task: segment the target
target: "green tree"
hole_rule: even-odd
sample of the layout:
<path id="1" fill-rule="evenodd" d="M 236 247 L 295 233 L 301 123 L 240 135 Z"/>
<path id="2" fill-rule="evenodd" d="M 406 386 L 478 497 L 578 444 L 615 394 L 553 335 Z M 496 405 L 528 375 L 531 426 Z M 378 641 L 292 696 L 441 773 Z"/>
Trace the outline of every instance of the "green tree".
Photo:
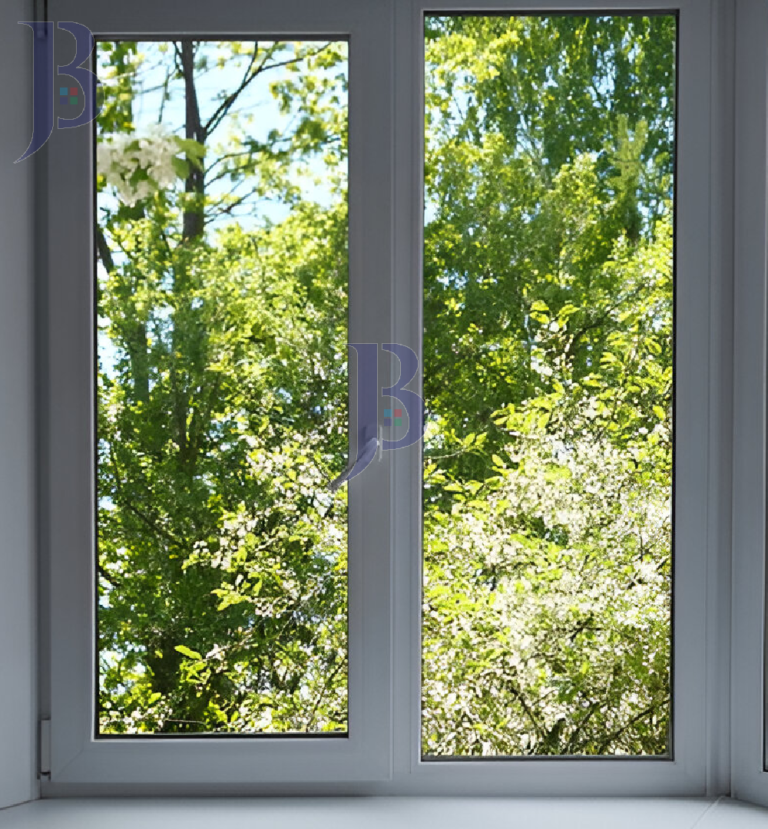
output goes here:
<path id="1" fill-rule="evenodd" d="M 437 755 L 664 753 L 668 750 L 670 667 L 675 19 L 671 16 L 464 16 L 427 18 L 424 298 L 424 379 L 425 397 L 423 749 Z M 99 538 L 101 725 L 105 732 L 283 731 L 346 729 L 346 504 L 324 488 L 346 456 L 347 154 L 345 48 L 342 44 L 180 43 L 101 45 L 100 63 L 114 90 L 99 120 Z M 268 90 L 275 128 L 257 130 L 253 89 Z M 153 101 L 162 127 L 138 131 L 133 120 Z M 165 129 L 174 100 L 183 102 L 184 115 Z M 209 78 L 226 79 L 212 94 Z"/>
<path id="2" fill-rule="evenodd" d="M 424 752 L 435 754 L 663 754 L 668 747 L 672 341 L 672 165 L 674 142 L 674 20 L 670 17 L 461 17 L 427 19 L 427 224 L 425 236 L 425 387 L 428 421 L 425 478 Z"/>
<path id="3" fill-rule="evenodd" d="M 101 198 L 98 237 L 100 259 L 99 312 L 105 323 L 99 393 L 100 607 L 99 618 L 102 665 L 102 726 L 106 731 L 337 730 L 346 728 L 346 551 L 343 500 L 323 497 L 322 483 L 344 456 L 346 378 L 337 370 L 346 342 L 346 206 L 344 196 L 343 48 L 333 44 L 221 44 L 207 47 L 185 41 L 149 51 L 165 72 L 151 66 L 150 77 L 162 77 L 166 97 L 181 90 L 185 109 L 183 137 L 158 132 L 138 138 L 132 131 L 132 107 L 142 94 L 142 79 L 131 60 L 131 83 L 119 71 L 138 48 L 104 48 L 104 63 L 117 72 L 125 100 L 103 114 L 100 130 L 120 128 L 102 140 L 103 187 L 116 186 L 120 199 Z M 271 90 L 290 123 L 284 131 L 272 130 L 261 143 L 246 137 L 237 108 L 249 86 L 268 73 L 277 75 Z M 320 153 L 329 172 L 331 205 L 324 208 L 303 197 L 298 177 Z M 234 216 L 268 196 L 293 208 L 277 227 L 265 221 L 247 232 Z M 226 73 L 241 71 L 234 87 L 213 100 L 202 100 L 197 88 L 214 62 Z"/>

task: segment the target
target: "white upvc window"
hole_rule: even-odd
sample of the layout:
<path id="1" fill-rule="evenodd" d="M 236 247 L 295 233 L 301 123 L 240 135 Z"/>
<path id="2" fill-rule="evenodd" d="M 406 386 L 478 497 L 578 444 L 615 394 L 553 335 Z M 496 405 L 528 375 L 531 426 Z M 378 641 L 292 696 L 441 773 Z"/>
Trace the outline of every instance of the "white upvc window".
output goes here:
<path id="1" fill-rule="evenodd" d="M 48 12 L 56 21 L 77 21 L 92 30 L 97 72 L 105 44 L 144 44 L 159 67 L 147 84 L 142 110 L 131 113 L 137 141 L 154 118 L 165 88 L 164 121 L 170 131 L 205 146 L 208 193 L 217 193 L 213 138 L 189 131 L 189 90 L 182 106 L 183 74 L 160 66 L 176 48 L 178 61 L 207 55 L 205 69 L 223 89 L 235 70 L 216 75 L 215 50 L 224 43 L 256 44 L 254 55 L 271 50 L 275 66 L 304 48 L 304 61 L 322 61 L 321 45 L 336 61 L 311 66 L 329 85 L 316 95 L 313 111 L 293 112 L 285 90 L 302 82 L 307 63 L 262 89 L 274 96 L 272 104 L 251 110 L 245 105 L 237 128 L 254 130 L 242 144 L 253 155 L 269 146 L 274 155 L 271 167 L 258 168 L 287 193 L 299 174 L 280 159 L 280 136 L 271 136 L 258 114 L 273 119 L 277 130 L 320 111 L 339 128 L 340 144 L 349 147 L 343 163 L 336 143 L 307 152 L 301 174 L 317 180 L 293 192 L 293 206 L 304 200 L 339 213 L 333 225 L 327 215 L 308 248 L 306 225 L 274 244 L 274 236 L 253 236 L 253 253 L 240 247 L 241 269 L 272 268 L 287 275 L 270 283 L 266 308 L 317 311 L 308 294 L 301 302 L 281 293 L 288 279 L 303 280 L 291 243 L 303 254 L 310 246 L 320 268 L 333 231 L 345 239 L 338 250 L 349 248 L 334 282 L 341 312 L 331 318 L 318 316 L 318 331 L 338 326 L 342 343 L 371 344 L 369 350 L 328 347 L 328 362 L 317 360 L 318 394 L 324 395 L 329 374 L 348 385 L 347 399 L 337 397 L 332 419 L 314 397 L 304 413 L 328 425 L 313 432 L 257 431 L 246 399 L 241 420 L 229 411 L 217 422 L 221 437 L 206 469 L 190 477 L 204 489 L 241 438 L 244 493 L 281 481 L 283 504 L 302 486 L 313 511 L 286 531 L 283 542 L 298 544 L 311 537 L 320 551 L 314 565 L 344 594 L 332 618 L 312 605 L 280 644 L 308 661 L 304 685 L 298 671 L 294 718 L 276 711 L 268 664 L 258 690 L 265 700 L 259 720 L 245 701 L 249 725 L 240 731 L 232 711 L 221 710 L 221 729 L 206 726 L 215 702 L 207 700 L 195 716 L 168 708 L 148 718 L 109 701 L 144 685 L 161 706 L 174 690 L 158 689 L 145 679 L 173 659 L 177 676 L 190 687 L 205 688 L 231 641 L 197 644 L 208 622 L 203 612 L 169 644 L 127 646 L 121 635 L 145 610 L 140 585 L 133 600 L 122 598 L 125 616 L 106 624 L 116 631 L 111 649 L 98 636 L 133 557 L 121 509 L 168 537 L 167 555 L 184 557 L 178 582 L 199 577 L 215 597 L 211 613 L 252 606 L 253 614 L 233 632 L 243 649 L 284 607 L 277 592 L 260 597 L 258 517 L 249 516 L 250 503 L 222 508 L 214 541 L 208 531 L 185 546 L 153 511 L 162 475 L 147 488 L 147 500 L 127 506 L 131 479 L 116 473 L 134 438 L 119 430 L 161 422 L 163 414 L 150 407 L 153 390 L 186 369 L 176 358 L 192 359 L 168 332 L 168 320 L 180 311 L 173 298 L 141 332 L 147 354 L 165 335 L 173 346 L 142 382 L 130 420 L 113 413 L 128 404 L 104 391 L 131 360 L 124 339 L 109 339 L 125 320 L 104 299 L 122 283 L 110 273 L 130 270 L 143 254 L 151 255 L 152 234 L 164 234 L 140 199 L 176 188 L 166 210 L 185 220 L 167 246 L 180 269 L 173 278 L 218 266 L 232 229 L 220 216 L 238 215 L 239 234 L 254 232 L 254 205 L 268 201 L 268 189 L 243 202 L 250 213 L 237 213 L 236 195 L 213 217 L 193 201 L 202 195 L 189 184 L 196 153 L 188 144 L 165 183 L 151 175 L 131 179 L 130 152 L 103 124 L 55 131 L 44 151 L 41 226 L 46 228 L 45 273 L 44 562 L 49 603 L 43 609 L 42 719 L 50 720 L 50 767 L 42 783 L 47 794 L 98 793 L 371 793 L 371 794 L 700 795 L 729 788 L 728 626 L 730 622 L 732 152 L 726 85 L 717 79 L 730 77 L 729 34 L 733 9 L 700 0 L 191 0 L 183 5 L 139 1 L 120 5 L 95 0 L 57 0 Z M 591 188 L 623 193 L 618 183 L 625 169 L 640 177 L 650 175 L 633 153 L 645 140 L 658 140 L 658 158 L 651 157 L 661 183 L 656 199 L 633 204 L 594 275 L 608 281 L 594 308 L 568 304 L 562 298 L 584 266 L 579 258 L 599 255 L 567 247 L 598 224 L 596 217 L 618 208 L 586 197 L 563 234 L 561 271 L 531 277 L 520 297 L 531 372 L 542 377 L 537 393 L 524 397 L 510 380 L 509 399 L 488 392 L 488 402 L 458 384 L 461 360 L 467 359 L 453 329 L 440 335 L 430 302 L 466 315 L 469 299 L 456 299 L 474 276 L 448 263 L 457 244 L 468 250 L 502 242 L 476 239 L 483 220 L 474 219 L 455 238 L 449 226 L 444 241 L 433 240 L 450 225 L 430 165 L 432 149 L 459 147 L 439 173 L 447 188 L 462 174 L 457 158 L 466 158 L 465 171 L 480 170 L 494 141 L 501 141 L 474 95 L 481 85 L 499 76 L 489 56 L 490 73 L 481 70 L 482 61 L 445 63 L 445 77 L 430 50 L 435 39 L 462 35 L 451 22 L 464 17 L 487 23 L 498 49 L 520 37 L 512 25 L 504 32 L 505 20 L 591 20 L 583 31 L 599 31 L 613 21 L 647 20 L 645 44 L 657 37 L 663 24 L 670 43 L 667 52 L 653 53 L 671 96 L 658 102 L 672 114 L 656 131 L 646 115 L 632 123 L 616 116 L 624 144 L 563 151 L 565 157 L 549 179 L 557 148 L 535 161 L 541 169 L 529 178 L 531 135 L 512 138 L 499 157 L 526 181 L 548 180 L 545 194 L 535 208 L 559 218 L 557 199 Z M 734 742 L 735 782 L 753 797 L 763 785 L 761 689 L 764 591 L 765 175 L 753 175 L 752 160 L 765 149 L 765 71 L 752 73 L 749 55 L 765 70 L 767 14 L 758 3 L 743 3 L 738 19 L 737 145 L 745 149 L 735 171 L 740 208 L 749 213 L 740 226 L 737 212 L 736 373 L 734 495 L 736 634 L 744 624 L 743 638 L 735 641 L 734 735 L 750 744 L 749 754 Z M 597 493 L 588 476 L 607 469 L 605 501 L 632 507 L 640 564 L 626 571 L 626 591 L 647 579 L 645 599 L 616 591 L 615 604 L 625 603 L 620 622 L 612 621 L 613 639 L 594 621 L 589 604 L 612 598 L 590 593 L 586 551 L 581 578 L 569 600 L 563 587 L 552 601 L 552 619 L 572 619 L 567 649 L 553 632 L 553 661 L 584 655 L 574 673 L 589 677 L 593 653 L 617 651 L 632 659 L 617 629 L 632 631 L 634 647 L 655 664 L 656 704 L 627 689 L 613 702 L 580 688 L 563 688 L 569 668 L 547 672 L 534 635 L 525 629 L 527 603 L 497 598 L 523 592 L 531 586 L 524 567 L 500 577 L 494 571 L 501 551 L 536 561 L 549 550 L 553 583 L 570 579 L 567 562 L 582 551 L 604 547 L 608 560 L 616 531 L 606 517 L 611 504 L 595 506 Z M 634 325 L 634 300 L 656 279 L 661 287 L 650 312 L 646 307 L 649 337 L 668 331 L 666 373 L 657 381 L 669 405 L 654 403 L 656 425 L 633 424 L 632 450 L 620 450 L 603 435 L 579 442 L 580 418 L 603 419 L 609 432 L 609 404 L 564 409 L 543 419 L 530 418 L 531 407 L 562 407 L 562 383 L 550 380 L 547 352 L 565 366 L 578 338 L 612 319 L 610 346 L 594 362 L 635 365 L 630 344 L 621 352 L 622 331 Z M 490 714 L 484 721 L 470 692 L 485 674 L 474 663 L 463 673 L 457 668 L 462 655 L 446 632 L 444 652 L 436 631 L 472 626 L 472 612 L 486 613 L 490 639 L 497 625 L 502 642 L 489 650 L 489 671 L 534 642 L 516 670 L 540 683 L 539 711 L 522 702 L 527 686 L 509 691 L 532 722 L 516 743 L 482 737 L 515 719 Z M 299 336 L 286 315 L 243 338 L 277 350 L 284 331 L 284 373 L 268 392 L 274 398 L 271 411 L 294 416 L 295 394 L 285 387 L 306 368 L 294 355 Z M 383 347 L 398 343 L 416 356 L 421 367 L 407 389 L 425 399 L 424 438 L 400 449 L 388 446 L 421 418 L 421 410 L 392 393 L 379 400 L 379 388 L 395 386 L 406 355 Z M 486 543 L 481 597 L 465 595 L 465 573 L 449 568 L 438 579 L 434 557 L 462 539 L 469 556 Z M 668 443 L 668 477 L 660 461 L 654 501 L 643 502 L 631 470 L 649 463 L 642 435 L 659 435 L 648 447 Z M 341 472 L 332 447 L 348 440 L 350 457 L 368 464 L 339 491 L 331 492 L 319 473 Z M 482 444 L 482 433 L 491 421 L 502 454 L 493 453 L 484 472 L 440 464 L 464 456 L 469 462 Z M 578 732 L 558 743 L 570 712 L 583 711 L 582 735 L 594 715 L 606 723 L 603 739 L 580 742 Z M 501 351 L 477 317 L 468 321 L 480 377 L 483 362 Z M 656 607 L 658 650 L 646 648 L 632 603 Z M 434 388 L 443 383 L 450 399 L 452 377 L 430 375 L 436 354 L 447 364 L 449 346 L 456 368 L 455 412 Z M 213 279 L 202 278 L 186 309 L 192 314 L 217 301 Z M 304 687 L 344 671 L 346 683 L 336 683 L 335 708 Z M 632 272 L 634 281 L 617 300 L 625 303 L 618 311 L 610 302 L 611 280 L 619 267 Z M 217 106 L 228 112 L 226 90 L 205 86 L 212 130 L 220 125 Z M 472 179 L 466 191 L 489 216 L 489 176 Z M 513 316 L 521 311 L 492 298 L 501 277 L 484 274 L 490 310 Z M 175 452 L 184 453 L 177 434 L 168 434 L 141 462 L 150 468 L 172 443 Z M 200 410 L 188 406 L 177 419 L 186 440 L 192 441 Z M 331 661 L 314 660 L 318 640 L 335 642 L 343 669 Z M 259 390 L 266 363 L 250 363 L 243 396 Z M 589 92 L 595 102 L 617 95 L 621 80 L 600 81 Z M 171 293 L 161 277 L 140 306 L 157 308 Z M 439 599 L 454 581 L 456 603 L 476 604 L 451 617 Z M 365 408 L 363 386 L 378 371 L 377 409 Z M 564 77 L 561 66 L 536 81 L 546 96 Z M 511 225 L 535 228 L 535 215 L 512 216 L 514 200 L 503 204 Z M 271 228 L 292 215 L 283 207 L 260 207 Z M 572 419 L 571 442 L 550 429 L 547 418 Z M 598 384 L 586 345 L 578 377 Z M 295 573 L 275 567 L 275 588 L 288 591 Z M 527 530 L 513 527 L 512 514 L 527 497 Z M 191 240 L 218 235 L 195 261 Z M 498 695 L 510 673 L 488 680 L 490 698 Z M 343 515 L 328 536 L 323 535 L 328 509 Z M 526 57 L 522 51 L 513 60 L 516 77 L 526 77 Z M 451 287 L 454 297 L 425 295 L 426 286 Z M 620 738 L 639 723 L 644 724 L 628 750 Z M 606 521 L 602 541 L 591 535 L 591 522 Z M 214 571 L 229 574 L 214 590 L 206 579 Z M 480 542 L 461 535 L 470 526 L 482 526 Z M 97 165 L 96 146 L 112 166 L 110 175 Z M 217 372 L 231 347 L 222 334 Z M 248 292 L 250 283 L 227 282 L 226 290 Z M 590 458 L 592 473 L 577 470 L 578 457 Z M 177 490 L 192 503 L 203 489 Z M 527 274 L 538 274 L 537 254 L 531 253 Z M 159 584 L 157 607 L 173 584 Z M 529 605 L 548 624 L 542 603 Z M 631 394 L 657 393 L 642 383 Z M 507 534 L 491 543 L 489 527 Z M 563 118 L 563 134 L 580 122 Z M 99 548 L 110 548 L 113 559 L 100 559 Z M 572 336 L 557 353 L 557 336 Z M 489 503 L 497 517 L 482 519 Z M 297 614 L 308 598 L 299 591 Z M 579 483 L 563 490 L 564 476 Z M 303 466 L 320 458 L 310 475 Z M 223 147 L 231 133 L 215 135 Z M 583 314 L 580 328 L 568 316 Z"/>
<path id="2" fill-rule="evenodd" d="M 733 608 L 731 666 L 731 711 L 732 790 L 735 797 L 768 805 L 768 763 L 766 756 L 766 590 L 766 329 L 768 322 L 766 311 L 766 232 L 768 193 L 766 186 L 766 153 L 768 146 L 765 119 L 768 91 L 766 84 L 768 11 L 762 3 L 748 2 L 739 5 L 735 28 L 734 95 L 735 151 L 734 184 L 736 194 L 733 233 L 735 275 L 734 290 L 733 533 Z"/>

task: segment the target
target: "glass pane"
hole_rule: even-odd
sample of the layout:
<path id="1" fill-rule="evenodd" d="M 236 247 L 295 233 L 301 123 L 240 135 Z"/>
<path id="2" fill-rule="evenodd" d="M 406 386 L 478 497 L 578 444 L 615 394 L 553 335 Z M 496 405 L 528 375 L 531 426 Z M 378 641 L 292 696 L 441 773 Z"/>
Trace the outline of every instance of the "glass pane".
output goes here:
<path id="1" fill-rule="evenodd" d="M 424 369 L 426 416 L 424 484 L 423 707 L 422 751 L 427 758 L 538 755 L 665 755 L 670 753 L 673 338 L 673 182 L 675 149 L 676 19 L 674 15 L 582 16 L 434 15 L 426 18 L 425 314 Z"/>
<path id="2" fill-rule="evenodd" d="M 110 735 L 209 733 L 344 733 L 347 728 L 347 517 L 345 492 L 330 496 L 326 483 L 343 469 L 347 453 L 347 46 L 346 42 L 182 41 L 99 43 L 97 56 L 105 104 L 97 123 L 98 519 L 98 733 Z"/>

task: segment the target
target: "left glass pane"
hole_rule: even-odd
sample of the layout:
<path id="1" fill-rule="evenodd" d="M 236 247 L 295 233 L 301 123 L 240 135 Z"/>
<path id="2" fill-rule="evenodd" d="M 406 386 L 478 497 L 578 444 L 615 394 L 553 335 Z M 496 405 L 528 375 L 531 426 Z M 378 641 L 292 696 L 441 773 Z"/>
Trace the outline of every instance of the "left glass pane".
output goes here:
<path id="1" fill-rule="evenodd" d="M 97 735 L 346 733 L 347 729 L 347 512 L 345 491 L 331 496 L 325 483 L 344 467 L 347 451 L 347 42 L 201 41 L 179 40 L 166 42 L 100 41 L 96 56 L 104 103 L 96 124 L 97 510 Z"/>

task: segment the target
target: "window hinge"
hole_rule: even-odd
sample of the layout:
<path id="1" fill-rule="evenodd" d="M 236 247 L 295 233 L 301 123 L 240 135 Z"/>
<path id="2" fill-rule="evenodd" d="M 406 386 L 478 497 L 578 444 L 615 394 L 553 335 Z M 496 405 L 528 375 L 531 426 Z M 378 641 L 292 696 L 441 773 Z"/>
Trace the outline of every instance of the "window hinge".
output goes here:
<path id="1" fill-rule="evenodd" d="M 50 719 L 43 719 L 39 721 L 39 777 L 50 779 L 51 761 L 51 723 Z"/>

